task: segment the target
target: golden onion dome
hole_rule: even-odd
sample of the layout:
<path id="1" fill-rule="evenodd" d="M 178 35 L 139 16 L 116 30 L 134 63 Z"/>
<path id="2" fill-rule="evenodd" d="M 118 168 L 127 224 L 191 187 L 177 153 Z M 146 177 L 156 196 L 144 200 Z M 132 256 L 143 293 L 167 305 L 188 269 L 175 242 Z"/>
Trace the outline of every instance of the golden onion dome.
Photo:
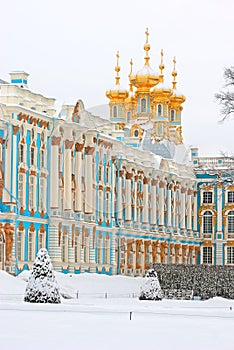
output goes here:
<path id="1" fill-rule="evenodd" d="M 144 46 L 144 49 L 146 54 L 144 60 L 145 58 L 145 63 L 142 69 L 138 71 L 137 72 L 136 74 L 132 74 L 129 76 L 130 82 L 132 85 L 139 89 L 150 89 L 159 83 L 160 79 L 159 75 L 150 67 L 149 62 L 150 58 L 149 55 L 150 45 L 148 42 L 148 38 L 149 34 L 148 32 L 148 28 L 146 28 L 146 33 L 145 31 L 146 37 L 146 42 Z"/>
<path id="2" fill-rule="evenodd" d="M 161 50 L 161 61 L 159 66 L 160 72 L 160 76 L 159 74 L 160 81 L 158 85 L 152 90 L 152 93 L 154 97 L 164 98 L 168 99 L 173 93 L 172 88 L 164 84 L 164 76 L 163 71 L 165 67 L 163 60 L 163 56 L 164 56 L 163 50 Z"/>
<path id="3" fill-rule="evenodd" d="M 115 81 L 116 79 L 115 84 L 112 88 L 107 91 L 106 90 L 106 95 L 109 99 L 121 101 L 122 100 L 124 101 L 128 96 L 128 91 L 124 88 L 120 86 L 120 78 L 119 74 L 120 70 L 119 61 L 119 53 L 118 51 L 116 55 L 117 61 L 117 63 L 115 69 L 116 74 Z"/>

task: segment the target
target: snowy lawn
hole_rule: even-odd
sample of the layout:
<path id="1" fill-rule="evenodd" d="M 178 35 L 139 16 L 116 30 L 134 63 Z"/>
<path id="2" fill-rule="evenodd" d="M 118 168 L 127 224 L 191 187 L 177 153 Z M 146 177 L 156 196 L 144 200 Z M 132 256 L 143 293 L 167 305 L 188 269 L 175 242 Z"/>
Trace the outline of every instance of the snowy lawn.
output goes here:
<path id="1" fill-rule="evenodd" d="M 207 301 L 141 301 L 131 296 L 139 294 L 139 287 L 142 283 L 142 278 L 98 276 L 94 274 L 72 275 L 56 274 L 62 293 L 75 297 L 79 289 L 78 299 L 63 299 L 62 304 L 38 304 L 24 303 L 23 298 L 26 282 L 21 279 L 27 279 L 28 274 L 24 273 L 21 278 L 14 278 L 1 271 L 0 276 L 0 350 L 41 349 L 45 350 L 54 348 L 59 349 L 131 349 L 211 349 L 234 350 L 234 301 L 217 298 Z M 133 314 L 130 322 L 130 310 Z"/>

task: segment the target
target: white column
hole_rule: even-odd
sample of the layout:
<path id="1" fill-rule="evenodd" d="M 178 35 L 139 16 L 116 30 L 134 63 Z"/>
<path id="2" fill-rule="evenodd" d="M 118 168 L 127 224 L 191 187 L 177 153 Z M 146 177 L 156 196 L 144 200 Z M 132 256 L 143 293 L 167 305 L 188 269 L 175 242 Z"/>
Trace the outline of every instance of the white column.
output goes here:
<path id="1" fill-rule="evenodd" d="M 71 179 L 72 181 L 71 161 L 71 150 L 73 143 L 73 141 L 66 140 L 65 142 L 65 146 L 64 165 L 64 209 L 67 210 L 71 210 L 72 208 L 72 184 Z"/>
<path id="2" fill-rule="evenodd" d="M 144 224 L 148 224 L 149 220 L 149 215 L 148 198 L 148 187 L 149 179 L 145 177 L 144 176 L 143 183 L 143 208 L 142 217 L 142 221 Z"/>
<path id="3" fill-rule="evenodd" d="M 82 144 L 78 144 L 78 142 L 75 146 L 76 151 L 75 162 L 75 173 L 76 183 L 75 202 L 75 210 L 79 212 L 81 212 L 83 208 L 82 207 L 82 161 L 82 152 L 84 145 Z"/>
<path id="4" fill-rule="evenodd" d="M 192 212 L 191 197 L 193 193 L 194 192 L 190 189 L 188 190 L 187 203 L 187 208 L 188 212 L 187 217 L 188 217 L 187 224 L 187 228 L 190 232 L 192 229 Z"/>
<path id="5" fill-rule="evenodd" d="M 52 138 L 51 155 L 51 168 L 50 187 L 50 203 L 51 208 L 58 208 L 59 206 L 59 173 L 58 162 L 59 146 L 61 138 L 53 136 Z"/>
<path id="6" fill-rule="evenodd" d="M 12 147 L 12 141 L 11 143 L 12 133 L 11 128 L 9 128 L 8 133 L 9 131 L 8 137 L 6 143 L 5 165 L 5 187 L 6 187 L 8 191 L 5 191 L 7 190 L 3 189 L 3 202 L 7 203 L 8 201 L 8 204 L 11 200 L 10 196 L 8 192 L 9 191 L 11 191 L 11 154 L 15 152 L 15 149 L 13 152 Z"/>
<path id="7" fill-rule="evenodd" d="M 120 171 L 119 172 L 118 182 L 117 187 L 118 187 L 117 200 L 117 209 L 118 213 L 117 213 L 119 221 L 120 220 L 122 220 L 123 215 L 122 211 L 123 213 L 122 202 L 122 177 L 124 173 L 124 171 L 122 170 Z"/>
<path id="8" fill-rule="evenodd" d="M 134 181 L 134 222 L 138 221 L 137 220 L 137 184 L 138 176 L 135 176 Z"/>
<path id="9" fill-rule="evenodd" d="M 151 207 L 152 211 L 151 216 L 151 223 L 152 225 L 156 225 L 156 219 L 157 221 L 156 214 L 156 182 L 158 182 L 154 179 L 153 178 L 151 185 Z"/>
<path id="10" fill-rule="evenodd" d="M 15 151 L 13 152 L 12 153 L 12 165 L 13 163 L 12 172 L 12 192 L 13 196 L 14 196 L 12 200 L 15 201 L 16 193 L 16 186 L 18 182 L 16 176 L 16 172 L 18 164 L 17 165 L 16 155 L 16 151 Z M 17 145 L 17 132 L 19 128 L 18 126 L 14 126 L 13 129 L 13 140 L 12 149 L 15 150 L 16 150 L 18 146 Z"/>
<path id="11" fill-rule="evenodd" d="M 181 188 L 181 212 L 180 225 L 181 229 L 185 229 L 185 202 L 185 194 L 187 190 L 186 188 Z"/>
<path id="12" fill-rule="evenodd" d="M 85 175 L 86 173 L 85 182 L 85 186 L 86 190 L 85 195 L 85 213 L 89 214 L 93 213 L 93 190 L 92 171 L 92 161 L 93 153 L 95 149 L 96 148 L 88 146 L 86 147 L 85 148 L 86 155 L 85 164 Z"/>
<path id="13" fill-rule="evenodd" d="M 159 186 L 159 226 L 164 226 L 164 191 L 165 183 L 162 181 L 160 181 Z"/>
<path id="14" fill-rule="evenodd" d="M 112 214 L 112 218 L 116 217 L 115 216 L 115 210 L 116 194 L 116 187 L 115 189 L 116 183 L 116 172 L 115 159 L 116 158 L 112 157 L 112 169 L 111 167 L 112 173 L 112 192 L 111 190 L 112 196 L 111 208 Z"/>
<path id="15" fill-rule="evenodd" d="M 167 193 L 168 193 L 167 200 L 167 226 L 170 227 L 172 226 L 171 217 L 171 195 L 172 195 L 171 193 L 172 185 L 169 185 L 169 187 Z"/>
<path id="16" fill-rule="evenodd" d="M 131 181 L 132 173 L 128 173 L 127 171 L 126 176 L 126 221 L 131 221 Z"/>
<path id="17" fill-rule="evenodd" d="M 194 219 L 193 224 L 194 224 L 193 228 L 194 232 L 197 232 L 197 222 L 198 218 L 197 213 L 197 193 L 198 192 L 194 191 Z"/>
<path id="18" fill-rule="evenodd" d="M 217 187 L 217 229 L 219 233 L 222 233 L 222 184 L 218 184 Z"/>

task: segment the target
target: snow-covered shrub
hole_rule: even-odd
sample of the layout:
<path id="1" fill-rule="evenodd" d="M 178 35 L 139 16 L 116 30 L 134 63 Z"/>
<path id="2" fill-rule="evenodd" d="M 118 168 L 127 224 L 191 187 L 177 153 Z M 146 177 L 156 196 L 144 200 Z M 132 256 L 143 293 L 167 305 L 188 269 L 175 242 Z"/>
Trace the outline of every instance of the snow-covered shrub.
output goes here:
<path id="1" fill-rule="evenodd" d="M 158 280 L 157 273 L 154 269 L 150 269 L 146 274 L 145 279 L 144 278 L 145 282 L 144 284 L 141 288 L 141 290 L 139 298 L 141 300 L 161 300 L 162 298 L 162 293 L 160 285 Z"/>
<path id="2" fill-rule="evenodd" d="M 25 302 L 40 303 L 61 303 L 60 293 L 59 292 L 59 288 L 52 269 L 52 264 L 50 258 L 46 249 L 42 248 L 38 253 L 34 263 L 32 269 L 28 282 L 25 293 L 24 300 Z"/>

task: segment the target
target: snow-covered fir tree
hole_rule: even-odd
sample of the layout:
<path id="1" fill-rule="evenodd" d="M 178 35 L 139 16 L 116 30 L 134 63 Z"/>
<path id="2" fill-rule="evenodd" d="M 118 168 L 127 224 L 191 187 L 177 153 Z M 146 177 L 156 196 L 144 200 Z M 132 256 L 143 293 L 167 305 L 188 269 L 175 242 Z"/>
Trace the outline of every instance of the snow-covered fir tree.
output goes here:
<path id="1" fill-rule="evenodd" d="M 24 299 L 24 301 L 28 302 L 37 303 L 61 303 L 61 299 L 59 291 L 59 288 L 52 269 L 52 264 L 46 248 L 41 248 L 38 253 L 34 263 L 32 269 L 26 289 Z"/>
<path id="2" fill-rule="evenodd" d="M 161 289 L 159 281 L 157 276 L 157 272 L 153 269 L 151 269 L 147 271 L 145 278 L 145 282 L 144 284 L 141 288 L 141 290 L 139 298 L 141 300 L 162 300 L 163 295 Z"/>

